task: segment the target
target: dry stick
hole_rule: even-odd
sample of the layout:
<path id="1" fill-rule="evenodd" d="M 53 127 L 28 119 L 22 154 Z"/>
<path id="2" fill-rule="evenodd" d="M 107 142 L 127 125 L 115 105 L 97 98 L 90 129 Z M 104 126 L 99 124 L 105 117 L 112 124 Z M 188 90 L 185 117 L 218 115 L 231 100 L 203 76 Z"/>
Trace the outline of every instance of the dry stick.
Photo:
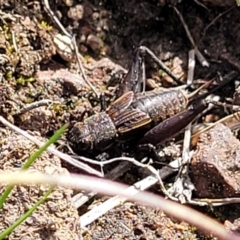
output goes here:
<path id="1" fill-rule="evenodd" d="M 240 111 L 239 111 L 237 112 L 236 112 L 221 119 L 216 122 L 212 123 L 211 124 L 206 126 L 202 129 L 201 129 L 193 134 L 192 137 L 191 142 L 192 140 L 192 145 L 196 145 L 197 142 L 200 134 L 204 132 L 208 131 L 215 126 L 217 125 L 215 124 L 221 123 L 230 128 L 232 132 L 233 131 L 240 129 Z M 214 102 L 214 105 L 219 105 L 223 107 L 226 107 L 222 105 L 226 105 L 224 103 Z M 230 105 L 228 106 L 234 110 L 232 107 L 234 105 Z M 237 105 L 238 109 L 239 110 L 239 106 L 238 107 Z"/>
<path id="2" fill-rule="evenodd" d="M 80 60 L 79 55 L 80 55 L 76 44 L 76 39 L 75 34 L 72 38 L 72 42 L 74 47 L 75 53 L 77 60 L 79 68 L 82 74 L 84 80 L 90 87 L 94 92 L 96 95 L 99 100 L 100 98 L 100 93 L 98 91 L 97 92 L 95 88 L 88 79 L 86 75 Z"/>
<path id="3" fill-rule="evenodd" d="M 83 67 L 79 57 L 80 54 L 79 53 L 78 48 L 76 44 L 75 36 L 73 36 L 69 33 L 67 31 L 61 23 L 57 17 L 51 9 L 49 4 L 48 0 L 44 0 L 44 3 L 46 10 L 51 17 L 61 30 L 64 34 L 70 38 L 74 47 L 74 49 L 76 56 L 79 68 L 82 74 L 84 80 L 90 87 L 99 99 L 100 94 L 96 90 L 92 84 L 91 84 L 86 75 Z"/>
<path id="4" fill-rule="evenodd" d="M 194 0 L 194 2 L 205 9 L 209 12 L 210 12 L 209 8 L 208 8 L 202 3 L 197 0 Z"/>
<path id="5" fill-rule="evenodd" d="M 144 168 L 148 168 L 148 165 L 141 163 L 142 162 L 144 162 L 143 159 L 140 163 L 139 161 L 134 158 L 130 157 L 124 157 L 126 156 L 120 157 L 118 157 L 103 161 L 95 160 L 85 157 L 81 156 L 77 156 L 75 155 L 70 157 L 81 160 L 87 162 L 91 164 L 97 165 L 101 167 L 104 167 L 102 166 L 107 165 L 117 161 L 127 161 L 139 167 Z"/>
<path id="6" fill-rule="evenodd" d="M 121 197 L 122 193 L 125 195 L 126 194 L 129 196 L 133 196 L 144 190 L 148 189 L 154 185 L 159 181 L 159 178 L 154 176 L 149 176 L 144 179 L 138 182 L 124 190 L 124 191 L 120 193 L 120 196 L 118 195 L 111 198 L 107 200 L 100 205 L 94 208 L 80 217 L 80 227 L 84 227 L 91 223 L 112 209 L 117 206 L 125 202 L 128 198 L 126 197 Z M 162 180 L 166 179 L 168 176 L 175 172 L 172 168 L 164 167 L 160 170 L 159 171 L 159 175 Z M 169 165 L 177 169 L 179 166 L 179 162 L 180 161 L 176 160 L 172 162 Z"/>
<path id="7" fill-rule="evenodd" d="M 127 161 L 137 166 L 148 170 L 152 175 L 158 179 L 160 186 L 160 187 L 162 191 L 166 196 L 172 200 L 178 201 L 177 200 L 177 198 L 175 198 L 169 194 L 164 185 L 160 176 L 159 175 L 158 171 L 153 167 L 147 164 L 144 164 L 138 161 L 134 158 L 126 157 L 119 157 L 104 161 L 100 162 L 96 160 L 91 159 L 84 157 L 82 157 L 74 156 L 74 158 L 82 160 L 92 164 L 98 165 L 102 167 L 107 164 L 109 164 L 118 161 Z M 172 167 L 170 166 L 169 166 L 170 168 Z"/>
<path id="8" fill-rule="evenodd" d="M 179 162 L 180 161 L 176 160 L 172 162 L 171 161 L 170 165 L 172 168 L 167 167 L 163 167 L 160 171 L 159 169 L 159 174 L 154 176 L 149 176 L 131 186 L 122 193 L 127 194 L 131 196 L 133 196 L 137 194 L 141 191 L 148 189 L 154 185 L 158 182 L 160 177 L 161 181 L 161 182 L 169 176 L 172 175 L 179 166 Z M 128 198 L 124 197 L 116 196 L 114 197 L 109 199 L 100 205 L 94 208 L 80 217 L 80 223 L 81 227 L 85 227 L 87 225 L 91 223 L 109 211 L 113 208 L 121 204 L 127 200 Z M 205 206 L 212 202 L 208 199 L 207 198 L 206 201 L 194 200 L 196 199 L 192 200 L 188 201 L 193 205 L 201 206 Z M 81 195 L 80 197 L 84 200 L 88 200 L 88 194 L 84 195 L 86 196 Z M 188 141 L 189 142 L 190 140 L 191 134 L 186 141 L 189 147 Z M 89 199 L 93 196 L 94 192 L 89 194 Z M 177 201 L 178 199 L 171 196 L 170 197 L 171 199 Z M 187 154 L 187 159 L 189 159 L 189 154 Z M 187 149 L 184 153 L 188 152 L 188 150 Z M 183 159 L 186 159 L 185 155 Z M 165 195 L 169 196 L 169 194 Z"/>
<path id="9" fill-rule="evenodd" d="M 13 115 L 15 116 L 17 115 L 18 116 L 23 114 L 36 108 L 43 106 L 47 106 L 52 103 L 53 103 L 53 100 L 48 99 L 44 99 L 39 101 L 38 101 L 28 104 L 22 108 L 16 113 Z"/>
<path id="10" fill-rule="evenodd" d="M 67 31 L 61 23 L 57 17 L 51 9 L 49 4 L 48 0 L 44 0 L 44 3 L 46 10 L 54 21 L 58 26 L 64 34 L 70 38 L 72 38 L 71 34 L 67 32 Z"/>
<path id="11" fill-rule="evenodd" d="M 198 49 L 192 36 L 184 19 L 182 15 L 179 11 L 175 6 L 172 6 L 179 17 L 181 22 L 182 22 L 183 25 L 186 32 L 188 38 L 195 50 L 195 53 L 198 59 L 202 66 L 207 67 L 209 67 L 209 63 L 207 61 Z"/>
<path id="12" fill-rule="evenodd" d="M 139 161 L 132 157 L 125 157 L 125 156 L 113 158 L 108 160 L 103 161 L 95 160 L 85 157 L 76 155 L 73 151 L 71 147 L 68 145 L 65 146 L 69 148 L 68 149 L 73 155 L 71 156 L 72 158 L 81 160 L 87 162 L 91 164 L 97 165 L 101 167 L 106 166 L 104 165 L 110 164 L 117 161 L 127 161 L 139 167 L 147 168 L 145 167 L 148 166 L 143 164 L 143 163 L 145 159 L 141 161 L 142 163 L 139 162 Z M 165 165 L 169 166 L 168 164 Z"/>
<path id="13" fill-rule="evenodd" d="M 14 31 L 11 30 L 12 40 L 15 52 L 18 52 L 18 48 L 16 42 L 15 34 Z"/>
<path id="14" fill-rule="evenodd" d="M 181 203 L 189 202 L 191 202 L 192 192 L 194 188 L 193 184 L 192 184 L 188 175 L 188 165 L 191 157 L 190 154 L 191 132 L 192 124 L 191 122 L 185 129 L 183 146 L 181 166 L 179 172 L 173 185 L 169 190 L 174 196 L 177 196 Z M 194 76 L 195 62 L 195 51 L 194 49 L 189 51 L 188 70 L 187 84 L 190 85 L 192 84 Z"/>
<path id="15" fill-rule="evenodd" d="M 127 172 L 132 165 L 130 162 L 122 161 L 124 162 L 120 162 L 118 166 L 113 169 L 108 173 L 105 176 L 105 178 L 112 180 L 116 180 L 117 178 L 121 176 L 126 172 Z M 74 204 L 75 208 L 79 208 L 97 194 L 97 192 L 81 192 L 79 193 L 78 193 L 72 197 L 72 200 Z"/>
<path id="16" fill-rule="evenodd" d="M 194 201 L 200 202 L 204 202 L 209 204 L 209 205 L 214 207 L 226 205 L 240 203 L 240 198 L 236 197 L 232 197 L 234 198 L 228 198 L 212 199 L 199 199 L 195 198 Z"/>
<path id="17" fill-rule="evenodd" d="M 196 63 L 195 60 L 195 50 L 193 49 L 189 51 L 188 67 L 187 85 L 188 86 L 190 86 L 192 84 L 194 77 L 194 72 Z"/>
<path id="18" fill-rule="evenodd" d="M 89 173 L 100 177 L 103 177 L 103 175 L 99 172 L 85 164 L 71 157 L 66 154 L 60 152 L 52 147 L 48 147 L 47 151 L 57 156 L 68 163 Z M 26 132 L 17 127 L 10 123 L 5 119 L 1 116 L 0 117 L 0 122 L 11 129 L 18 133 L 22 135 L 26 138 L 33 142 L 40 147 L 44 144 L 40 141 L 37 140 L 32 136 Z"/>
<path id="19" fill-rule="evenodd" d="M 203 35 L 205 36 L 207 31 L 208 31 L 209 28 L 213 25 L 222 17 L 231 11 L 235 8 L 235 5 L 234 5 L 228 9 L 222 13 L 221 13 L 211 21 L 211 23 L 207 25 L 207 26 L 204 30 Z"/>
<path id="20" fill-rule="evenodd" d="M 92 191 L 96 191 L 106 195 L 115 195 L 121 193 L 123 198 L 124 197 L 128 198 L 132 201 L 136 201 L 142 204 L 149 206 L 153 208 L 161 209 L 165 213 L 169 215 L 178 220 L 187 222 L 192 225 L 204 232 L 215 236 L 220 240 L 239 240 L 239 233 L 231 232 L 226 230 L 223 225 L 207 216 L 188 207 L 165 199 L 155 194 L 148 192 L 140 192 L 136 195 L 130 196 L 124 192 L 128 186 L 118 183 L 107 180 L 89 176 L 72 174 L 71 176 L 65 175 L 63 174 L 56 176 L 49 175 L 38 172 L 26 171 L 16 171 L 12 173 L 0 173 L 0 182 L 3 184 L 9 184 L 13 185 L 18 184 L 38 184 L 57 185 L 65 187 L 72 188 L 80 190 Z"/>
<path id="21" fill-rule="evenodd" d="M 225 52 L 220 55 L 220 59 L 226 61 L 231 65 L 234 66 L 232 67 L 238 71 L 240 71 L 240 63 L 239 58 L 234 56 L 235 55 L 228 53 L 230 52 Z"/>

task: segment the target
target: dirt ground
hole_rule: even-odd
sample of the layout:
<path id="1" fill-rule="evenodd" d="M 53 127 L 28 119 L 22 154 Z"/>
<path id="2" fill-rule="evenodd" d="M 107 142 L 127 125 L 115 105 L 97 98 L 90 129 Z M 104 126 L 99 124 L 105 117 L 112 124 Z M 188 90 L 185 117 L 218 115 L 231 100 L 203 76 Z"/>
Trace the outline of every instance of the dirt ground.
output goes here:
<path id="1" fill-rule="evenodd" d="M 0 114 L 12 123 L 24 130 L 37 132 L 45 138 L 50 136 L 65 123 L 78 121 L 86 109 L 95 111 L 99 111 L 99 105 L 92 91 L 84 81 L 82 76 L 78 74 L 78 64 L 66 47 L 59 44 L 59 33 L 63 34 L 44 9 L 43 1 L 19 0 L 0 0 Z M 114 99 L 116 84 L 122 79 L 131 63 L 134 50 L 139 46 L 144 45 L 153 51 L 182 81 L 186 81 L 188 62 L 188 52 L 192 47 L 178 16 L 168 2 L 163 0 L 99 1 L 52 0 L 49 5 L 69 33 L 76 35 L 76 39 L 86 75 L 92 84 L 99 90 L 106 92 L 108 104 Z M 218 76 L 223 76 L 233 70 L 240 71 L 240 22 L 239 18 L 240 12 L 234 1 L 216 1 L 183 1 L 177 5 L 185 20 L 200 52 L 205 56 L 211 66 L 203 67 L 197 60 L 194 79 L 209 80 Z M 205 236 L 196 229 L 185 222 L 178 222 L 168 217 L 162 212 L 127 202 L 113 210 L 89 226 L 83 233 L 83 239 L 215 239 L 210 236 Z M 236 214 L 239 204 L 213 209 L 199 209 L 222 222 L 227 220 L 238 227 L 239 215 Z M 147 57 L 146 70 L 146 76 L 148 80 L 158 86 L 175 86 L 176 84 L 165 74 Z M 222 102 L 232 97 L 239 84 L 238 79 L 216 92 Z M 22 109 L 29 104 L 40 101 L 43 105 L 25 113 L 21 113 Z M 216 120 L 221 117 L 218 112 L 208 116 L 208 121 Z M 81 214 L 91 207 L 89 202 L 78 212 Z M 3 141 L 4 133 L 1 133 L 1 148 L 6 148 L 7 143 Z M 135 178 L 136 168 L 127 173 L 131 175 L 131 179 Z M 65 164 L 64 166 L 70 171 L 78 171 Z M 129 183 L 125 174 L 121 179 Z M 96 198 L 92 204 L 102 200 Z M 47 239 L 61 239 L 53 236 Z M 74 235 L 67 239 L 77 239 Z"/>

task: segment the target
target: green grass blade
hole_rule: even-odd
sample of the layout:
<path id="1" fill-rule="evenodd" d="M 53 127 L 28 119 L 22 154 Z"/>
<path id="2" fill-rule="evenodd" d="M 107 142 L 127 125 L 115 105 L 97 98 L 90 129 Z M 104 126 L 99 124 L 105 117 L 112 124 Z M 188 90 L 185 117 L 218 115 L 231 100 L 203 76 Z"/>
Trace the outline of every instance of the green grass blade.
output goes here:
<path id="1" fill-rule="evenodd" d="M 33 154 L 32 154 L 26 162 L 21 168 L 22 169 L 28 169 L 35 160 L 53 143 L 57 141 L 64 132 L 66 130 L 67 126 L 66 124 L 65 126 L 61 127 L 48 141 Z M 0 209 L 2 209 L 3 205 L 14 186 L 10 185 L 8 186 L 7 186 L 5 190 L 1 196 L 0 199 Z"/>
<path id="2" fill-rule="evenodd" d="M 33 154 L 31 155 L 27 161 L 22 167 L 22 169 L 28 169 L 35 160 L 52 144 L 57 141 L 64 132 L 66 130 L 67 126 L 66 125 L 62 127 L 48 140 L 48 141 Z"/>
<path id="3" fill-rule="evenodd" d="M 4 231 L 5 232 L 0 233 L 0 240 L 2 240 L 6 238 L 13 230 L 23 222 L 29 217 L 33 214 L 32 213 L 36 210 L 36 208 L 44 202 L 52 191 L 53 191 L 54 187 L 51 187 L 41 198 L 37 203 L 32 206 L 32 208 L 31 208 L 16 221 L 9 227 Z"/>
<path id="4" fill-rule="evenodd" d="M 6 200 L 6 199 L 12 190 L 14 186 L 12 185 L 8 185 L 10 186 L 7 186 L 5 190 L 1 196 L 0 199 L 0 208 L 1 210 L 4 203 Z"/>

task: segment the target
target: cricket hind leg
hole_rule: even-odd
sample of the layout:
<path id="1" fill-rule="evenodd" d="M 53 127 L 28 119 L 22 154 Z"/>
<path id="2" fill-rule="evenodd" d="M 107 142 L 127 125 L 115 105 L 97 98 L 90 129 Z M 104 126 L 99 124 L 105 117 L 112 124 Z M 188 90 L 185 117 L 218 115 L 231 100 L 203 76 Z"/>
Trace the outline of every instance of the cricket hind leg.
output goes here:
<path id="1" fill-rule="evenodd" d="M 129 91 L 133 91 L 135 94 L 140 92 L 144 92 L 145 90 L 146 81 L 145 68 L 145 56 L 148 55 L 156 64 L 178 84 L 183 85 L 184 83 L 170 71 L 170 70 L 150 49 L 144 46 L 140 46 L 135 50 L 133 60 L 130 69 L 129 69 L 127 74 L 120 85 L 120 86 L 117 93 L 117 97 L 119 97 L 125 93 Z"/>
<path id="2" fill-rule="evenodd" d="M 134 53 L 134 56 L 132 61 L 131 66 L 128 71 L 125 77 L 121 83 L 117 92 L 117 97 L 119 97 L 123 95 L 125 93 L 129 91 L 136 93 L 142 92 L 142 83 L 144 86 L 145 82 L 145 65 L 143 51 L 142 53 L 141 48 L 137 48 Z"/>
<path id="3" fill-rule="evenodd" d="M 139 48 L 142 53 L 143 54 L 147 54 L 161 69 L 168 75 L 177 83 L 180 85 L 186 84 L 183 82 L 171 72 L 169 68 L 154 54 L 150 49 L 144 46 L 140 46 Z"/>

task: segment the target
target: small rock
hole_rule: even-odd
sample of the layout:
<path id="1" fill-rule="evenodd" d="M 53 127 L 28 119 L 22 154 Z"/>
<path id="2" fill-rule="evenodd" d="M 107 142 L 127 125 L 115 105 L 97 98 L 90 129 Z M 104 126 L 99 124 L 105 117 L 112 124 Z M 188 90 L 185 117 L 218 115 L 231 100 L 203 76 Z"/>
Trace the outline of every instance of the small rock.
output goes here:
<path id="1" fill-rule="evenodd" d="M 91 34 L 87 37 L 86 44 L 95 52 L 99 52 L 103 46 L 103 41 L 99 38 L 96 36 L 92 34 Z"/>
<path id="2" fill-rule="evenodd" d="M 197 144 L 197 149 L 192 158 L 190 165 L 190 176 L 194 185 L 196 189 L 195 196 L 201 198 L 220 198 L 235 197 L 240 196 L 240 143 L 238 139 L 236 139 L 230 129 L 222 124 L 219 123 L 212 129 L 207 132 L 202 133 L 199 140 Z"/>
<path id="3" fill-rule="evenodd" d="M 68 36 L 60 34 L 56 34 L 56 35 L 53 40 L 55 46 L 58 53 L 61 57 L 63 59 L 66 61 L 71 61 L 74 55 L 74 48 L 72 42 L 72 41 Z"/>
<path id="4" fill-rule="evenodd" d="M 73 0 L 64 0 L 64 2 L 67 7 L 71 7 L 73 4 Z"/>
<path id="5" fill-rule="evenodd" d="M 69 18 L 77 21 L 82 19 L 83 18 L 84 10 L 83 6 L 80 4 L 76 5 L 75 7 L 71 7 L 68 12 L 67 14 Z"/>

